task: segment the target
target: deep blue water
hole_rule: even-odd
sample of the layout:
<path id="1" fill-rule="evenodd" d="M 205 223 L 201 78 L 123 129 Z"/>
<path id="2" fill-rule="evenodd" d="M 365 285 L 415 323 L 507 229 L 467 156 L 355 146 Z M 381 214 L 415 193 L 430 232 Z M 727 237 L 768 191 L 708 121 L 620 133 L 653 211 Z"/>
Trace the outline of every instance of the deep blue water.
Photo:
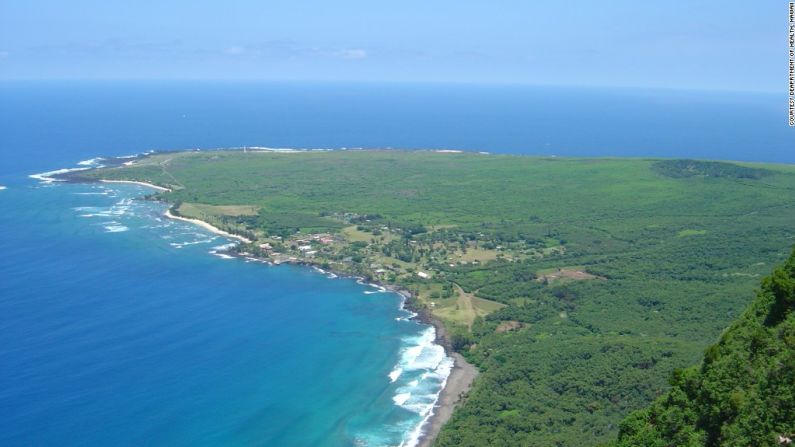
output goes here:
<path id="1" fill-rule="evenodd" d="M 479 86 L 311 84 L 138 83 L 71 83 L 0 83 L 0 186 L 0 241 L 0 445 L 208 445 L 344 446 L 349 445 L 396 445 L 409 437 L 439 388 L 447 365 L 428 327 L 406 320 L 398 297 L 349 280 L 332 280 L 314 270 L 224 259 L 210 252 L 229 242 L 186 224 L 163 220 L 164 205 L 136 200 L 145 190 L 137 186 L 42 185 L 28 178 L 28 174 L 73 166 L 79 161 L 101 155 L 124 155 L 154 149 L 205 148 L 239 146 L 444 148 L 529 154 L 657 156 L 795 162 L 795 129 L 787 128 L 785 102 L 778 95 Z M 394 383 L 388 375 L 403 370 Z"/>
<path id="2" fill-rule="evenodd" d="M 431 344 L 433 330 L 407 320 L 398 297 L 346 279 L 332 280 L 310 268 L 275 267 L 212 255 L 214 248 L 229 242 L 188 224 L 162 219 L 163 205 L 132 199 L 146 191 L 138 186 L 63 185 L 23 186 L 0 191 L 0 341 L 0 445 L 165 445 L 253 445 L 340 446 L 368 440 L 370 445 L 398 445 L 419 421 L 438 390 L 445 371 L 442 348 Z M 400 364 L 405 371 L 393 384 L 388 375 Z M 425 373 L 425 380 L 409 385 Z"/>
<path id="3" fill-rule="evenodd" d="M 100 154 L 119 155 L 153 149 L 202 148 L 247 146 L 340 148 L 349 147 L 443 148 L 542 155 L 579 156 L 659 156 L 795 163 L 795 129 L 787 126 L 786 94 L 695 92 L 656 90 L 583 89 L 505 86 L 267 83 L 157 82 L 10 82 L 0 83 L 0 148 L 4 153 L 0 185 L 6 175 L 64 165 Z"/>

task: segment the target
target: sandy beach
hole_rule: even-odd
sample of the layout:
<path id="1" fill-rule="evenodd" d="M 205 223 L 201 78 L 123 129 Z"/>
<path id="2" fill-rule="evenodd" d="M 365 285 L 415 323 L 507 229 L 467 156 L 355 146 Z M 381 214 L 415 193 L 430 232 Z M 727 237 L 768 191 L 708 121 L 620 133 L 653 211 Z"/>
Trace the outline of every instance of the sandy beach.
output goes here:
<path id="1" fill-rule="evenodd" d="M 438 435 L 442 427 L 451 417 L 455 408 L 460 402 L 463 395 L 469 391 L 478 372 L 477 368 L 469 363 L 460 355 L 460 354 L 454 353 L 448 353 L 454 360 L 454 366 L 441 393 L 433 410 L 433 415 L 422 428 L 423 434 L 418 444 L 418 447 L 430 447 Z"/>
<path id="2" fill-rule="evenodd" d="M 197 219 L 187 218 L 175 215 L 170 212 L 170 210 L 167 210 L 164 215 L 171 219 L 192 223 L 206 229 L 211 232 L 222 236 L 234 239 L 241 241 L 245 243 L 251 243 L 251 241 L 245 237 L 233 234 L 222 230 L 204 221 Z"/>
<path id="3" fill-rule="evenodd" d="M 251 243 L 252 241 L 242 236 L 236 235 L 222 230 L 202 220 L 177 216 L 171 213 L 170 210 L 166 210 L 165 216 L 171 219 L 192 223 L 206 229 L 211 232 L 219 235 L 241 241 L 245 243 Z M 120 180 L 106 180 L 104 179 L 100 182 L 107 183 L 115 183 L 134 184 L 148 187 L 163 191 L 171 191 L 171 189 L 145 182 Z"/>
<path id="4" fill-rule="evenodd" d="M 150 183 L 137 181 L 117 180 L 107 180 L 103 179 L 99 182 L 106 183 L 111 183 L 134 184 L 149 187 L 161 191 L 171 191 L 171 189 L 160 186 L 155 185 Z"/>

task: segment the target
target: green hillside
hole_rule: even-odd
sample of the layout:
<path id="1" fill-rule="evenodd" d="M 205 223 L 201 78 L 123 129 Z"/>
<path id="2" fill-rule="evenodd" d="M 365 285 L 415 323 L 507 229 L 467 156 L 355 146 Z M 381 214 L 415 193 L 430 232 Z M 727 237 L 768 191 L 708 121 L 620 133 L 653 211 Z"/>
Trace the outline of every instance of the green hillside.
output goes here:
<path id="1" fill-rule="evenodd" d="M 708 348 L 701 366 L 676 371 L 671 380 L 671 389 L 647 409 L 635 412 L 621 424 L 619 440 L 614 446 L 766 446 L 781 445 L 783 438 L 795 439 L 795 311 L 795 251 L 788 261 L 763 280 L 757 297 L 739 319 L 732 324 L 721 337 L 718 343 Z"/>

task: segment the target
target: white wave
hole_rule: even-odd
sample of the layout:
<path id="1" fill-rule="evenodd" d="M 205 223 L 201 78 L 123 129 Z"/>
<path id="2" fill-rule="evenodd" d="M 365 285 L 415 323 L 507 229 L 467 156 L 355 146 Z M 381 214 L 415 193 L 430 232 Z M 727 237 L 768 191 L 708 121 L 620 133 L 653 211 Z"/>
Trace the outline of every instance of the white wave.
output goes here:
<path id="1" fill-rule="evenodd" d="M 227 250 L 233 248 L 237 246 L 237 243 L 235 242 L 231 243 L 230 243 L 213 247 L 213 250 L 221 250 L 219 251 Z"/>
<path id="2" fill-rule="evenodd" d="M 419 381 L 417 384 L 409 383 L 407 385 L 412 388 L 419 387 L 420 383 L 430 378 L 438 378 L 436 371 L 448 357 L 446 355 L 443 347 L 435 343 L 435 330 L 431 325 L 418 336 L 405 338 L 404 343 L 408 346 L 402 349 L 398 363 L 394 367 L 393 372 L 400 371 L 395 376 L 396 380 L 403 372 L 415 372 L 414 377 L 419 373 Z M 392 378 L 392 372 L 389 377 Z"/>
<path id="3" fill-rule="evenodd" d="M 206 239 L 214 242 L 217 238 L 217 236 L 209 235 L 205 233 L 193 232 L 180 232 L 161 236 L 165 239 L 170 239 L 174 237 L 183 237 L 183 236 L 187 239 L 202 240 Z M 153 216 L 153 218 L 160 222 L 165 222 L 164 227 L 169 227 L 174 226 L 175 222 L 171 220 L 165 220 L 165 221 L 158 216 Z"/>
<path id="4" fill-rule="evenodd" d="M 82 214 L 81 217 L 93 217 L 97 216 L 112 217 L 117 217 L 125 215 L 131 208 L 133 203 L 132 199 L 122 199 L 122 200 L 113 205 L 108 208 L 98 207 L 75 207 L 74 210 L 79 211 L 88 211 L 90 214 Z"/>
<path id="5" fill-rule="evenodd" d="M 43 183 L 51 183 L 57 181 L 63 181 L 58 179 L 52 178 L 52 176 L 72 172 L 87 170 L 92 169 L 88 167 L 81 167 L 79 168 L 67 168 L 44 172 L 44 173 L 33 174 L 29 175 L 29 179 L 30 178 L 38 180 Z"/>
<path id="6" fill-rule="evenodd" d="M 123 225 L 107 225 L 104 227 L 107 231 L 106 232 L 114 233 L 119 232 L 124 232 L 129 230 L 129 228 Z"/>
<path id="7" fill-rule="evenodd" d="M 432 370 L 438 367 L 440 362 L 446 357 L 443 347 L 435 343 L 436 336 L 434 327 L 430 326 L 417 337 L 412 337 L 409 341 L 410 346 L 402 351 L 399 366 L 405 370 L 409 371 L 420 370 Z"/>
<path id="8" fill-rule="evenodd" d="M 407 316 L 403 317 L 397 317 L 396 320 L 401 321 L 409 321 L 418 316 L 418 314 L 414 312 L 406 311 L 404 312 L 407 312 Z"/>
<path id="9" fill-rule="evenodd" d="M 416 396 L 412 395 L 403 403 L 398 406 L 424 417 L 429 413 L 430 413 L 436 400 L 436 394 L 427 394 Z"/>
<path id="10" fill-rule="evenodd" d="M 72 210 L 79 211 L 98 211 L 103 209 L 102 207 L 88 206 L 84 206 L 80 207 L 73 207 Z"/>
<path id="11" fill-rule="evenodd" d="M 253 146 L 248 148 L 256 151 L 267 152 L 291 153 L 297 153 L 302 151 L 297 149 L 291 148 L 277 148 L 263 147 Z"/>
<path id="12" fill-rule="evenodd" d="M 400 367 L 396 367 L 398 368 L 393 369 L 388 375 L 390 379 L 390 383 L 393 383 L 399 378 L 403 371 Z"/>
<path id="13" fill-rule="evenodd" d="M 94 158 L 78 162 L 77 164 L 81 166 L 93 166 L 98 165 L 101 160 L 105 159 L 101 157 L 97 157 L 95 158 Z"/>
<path id="14" fill-rule="evenodd" d="M 423 428 L 429 420 L 434 414 L 433 410 L 437 402 L 442 391 L 445 387 L 454 363 L 452 358 L 447 357 L 434 372 L 442 379 L 439 385 L 439 391 L 434 395 L 433 400 L 420 409 L 423 416 L 422 420 L 417 424 L 400 445 L 400 447 L 414 447 L 418 445 L 420 439 L 424 433 Z"/>
<path id="15" fill-rule="evenodd" d="M 405 312 L 407 315 L 403 317 L 396 317 L 395 320 L 398 321 L 408 321 L 417 316 L 418 314 L 405 309 L 406 297 L 403 293 L 400 294 L 401 298 L 401 302 L 399 307 L 400 311 Z"/>
<path id="16" fill-rule="evenodd" d="M 377 284 L 371 283 L 370 283 L 367 285 L 378 290 L 377 291 L 372 293 L 383 293 L 387 292 L 387 289 L 384 287 Z"/>
<path id="17" fill-rule="evenodd" d="M 407 401 L 412 397 L 410 393 L 401 393 L 394 396 L 393 395 L 393 400 L 397 406 L 403 406 L 405 403 Z"/>
<path id="18" fill-rule="evenodd" d="M 8 188 L 5 186 L 0 185 L 0 190 L 5 190 Z"/>
<path id="19" fill-rule="evenodd" d="M 420 420 L 410 426 L 401 426 L 404 435 L 400 447 L 415 447 L 418 443 L 423 434 L 423 427 L 433 414 L 433 410 L 444 387 L 454 364 L 453 359 L 447 356 L 442 346 L 436 344 L 436 335 L 435 328 L 431 326 L 423 330 L 417 335 L 403 338 L 404 347 L 400 352 L 398 362 L 389 374 L 390 382 L 397 384 L 392 399 L 394 404 L 419 416 Z"/>
<path id="20" fill-rule="evenodd" d="M 338 278 L 338 275 L 337 275 L 333 273 L 328 273 L 327 277 L 330 279 L 334 279 Z"/>
<path id="21" fill-rule="evenodd" d="M 234 259 L 234 257 L 223 253 L 219 253 L 213 250 L 212 250 L 208 252 L 220 258 L 225 259 Z"/>
<path id="22" fill-rule="evenodd" d="M 394 405 L 411 412 L 416 416 L 379 429 L 378 433 L 370 433 L 358 436 L 357 439 L 362 441 L 361 445 L 398 445 L 402 447 L 416 447 L 425 432 L 424 429 L 427 423 L 432 416 L 440 395 L 446 383 L 453 365 L 453 358 L 446 357 L 434 370 L 425 371 L 429 374 L 423 374 L 424 379 L 418 378 L 416 374 L 406 371 L 396 379 L 398 385 L 392 398 Z M 400 435 L 401 441 L 397 442 L 393 439 L 387 440 L 381 435 L 390 433 Z M 413 337 L 413 342 L 421 342 L 428 338 L 424 333 L 417 337 Z M 407 375 L 414 378 L 403 379 Z"/>
<path id="23" fill-rule="evenodd" d="M 184 242 L 172 242 L 168 244 L 172 246 L 172 247 L 179 248 L 186 246 L 201 244 L 206 244 L 211 243 L 214 241 L 214 237 L 209 239 L 196 240 Z"/>
<path id="24" fill-rule="evenodd" d="M 101 207 L 85 206 L 83 207 L 77 207 L 71 208 L 75 211 L 81 212 L 80 217 L 88 217 L 86 218 L 95 217 L 112 217 L 114 214 L 108 209 Z"/>

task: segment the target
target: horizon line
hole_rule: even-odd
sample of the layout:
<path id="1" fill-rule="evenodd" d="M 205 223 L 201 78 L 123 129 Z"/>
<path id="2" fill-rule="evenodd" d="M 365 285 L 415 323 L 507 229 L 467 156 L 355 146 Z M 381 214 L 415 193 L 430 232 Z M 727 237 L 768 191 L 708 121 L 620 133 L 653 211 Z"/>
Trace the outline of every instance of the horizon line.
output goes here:
<path id="1" fill-rule="evenodd" d="M 423 85 L 477 86 L 528 87 L 590 89 L 635 90 L 652 91 L 666 91 L 728 93 L 787 94 L 785 87 L 780 90 L 752 88 L 745 89 L 721 87 L 717 88 L 685 86 L 624 85 L 606 84 L 578 84 L 508 81 L 418 80 L 394 80 L 386 79 L 382 80 L 344 79 L 290 79 L 222 78 L 134 78 L 0 78 L 0 83 L 57 83 L 61 82 L 100 83 L 170 83 L 178 82 L 193 83 L 252 84 L 282 83 L 301 84 L 366 84 Z"/>

